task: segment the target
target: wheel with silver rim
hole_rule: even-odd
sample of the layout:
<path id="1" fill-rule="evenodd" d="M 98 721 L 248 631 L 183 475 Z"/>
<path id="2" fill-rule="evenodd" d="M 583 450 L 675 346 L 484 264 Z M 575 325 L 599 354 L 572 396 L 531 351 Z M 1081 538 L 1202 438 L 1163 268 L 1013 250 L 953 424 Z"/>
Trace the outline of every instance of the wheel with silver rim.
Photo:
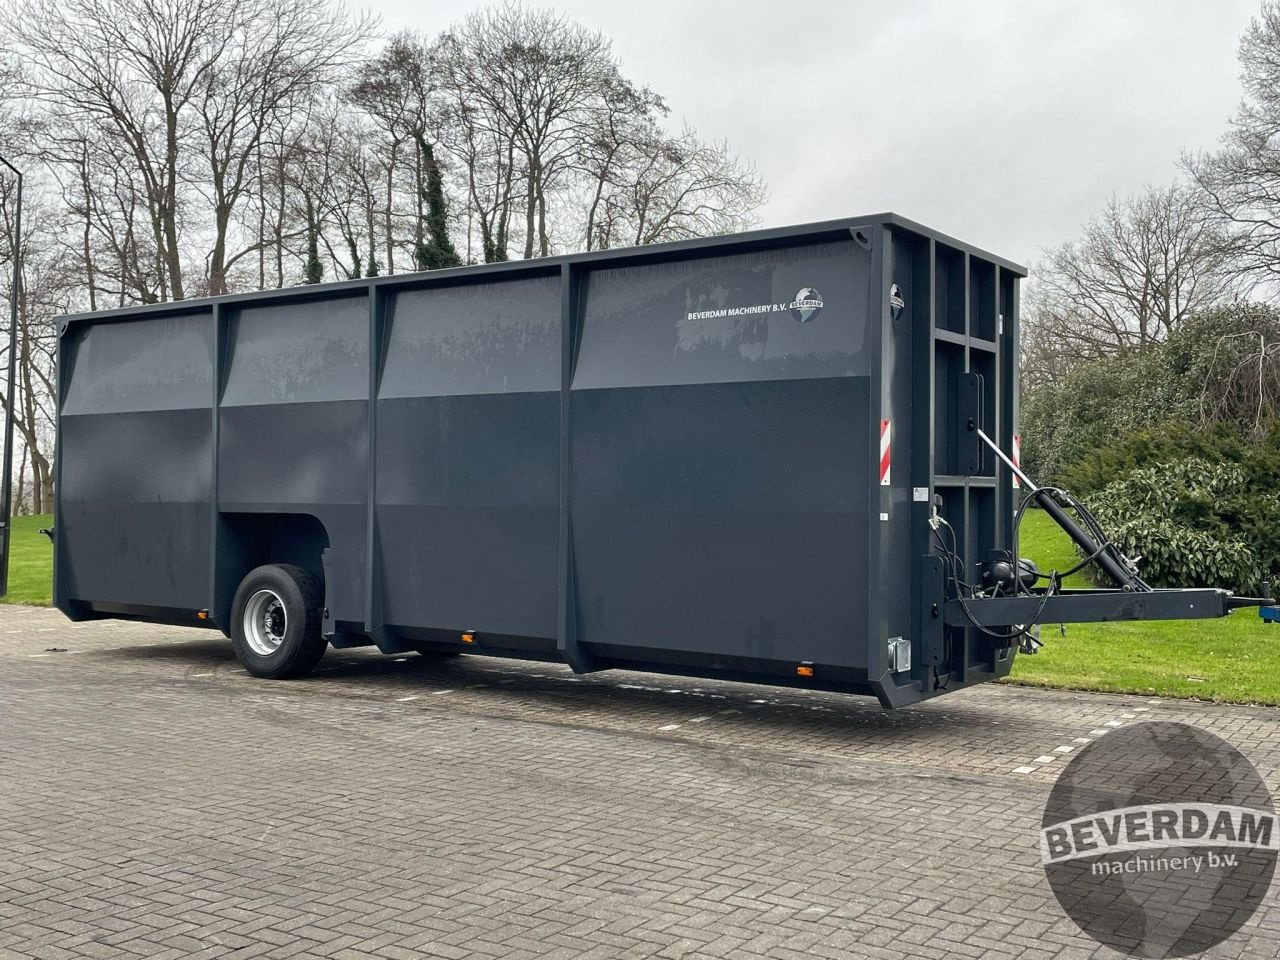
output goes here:
<path id="1" fill-rule="evenodd" d="M 288 620 L 284 602 L 274 590 L 260 589 L 250 597 L 245 608 L 242 627 L 247 642 L 254 652 L 267 658 L 278 651 L 285 638 Z"/>
<path id="2" fill-rule="evenodd" d="M 293 565 L 273 564 L 256 568 L 245 577 L 236 593 L 231 612 L 232 644 L 238 660 L 252 675 L 268 678 L 298 677 L 310 672 L 322 657 L 327 645 L 322 633 L 324 590 L 319 578 L 307 570 Z"/>

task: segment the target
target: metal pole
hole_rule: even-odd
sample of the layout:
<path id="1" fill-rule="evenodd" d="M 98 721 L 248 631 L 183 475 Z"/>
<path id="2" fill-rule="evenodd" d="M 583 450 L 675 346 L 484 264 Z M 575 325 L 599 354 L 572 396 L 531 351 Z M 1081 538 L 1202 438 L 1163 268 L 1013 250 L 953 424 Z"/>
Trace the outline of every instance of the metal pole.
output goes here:
<path id="1" fill-rule="evenodd" d="M 996 454 L 1031 493 L 1036 493 L 1040 489 L 986 434 L 979 428 L 976 432 L 978 437 Z"/>
<path id="2" fill-rule="evenodd" d="M 10 555 L 12 500 L 12 476 L 16 396 L 16 356 L 18 349 L 18 325 L 22 275 L 22 207 L 23 175 L 6 159 L 0 156 L 0 162 L 17 176 L 16 208 L 12 249 L 12 274 L 9 335 L 9 349 L 7 370 L 4 437 L 3 474 L 0 478 L 0 596 L 7 594 Z"/>
<path id="3" fill-rule="evenodd" d="M 1137 575 L 1112 555 L 1111 548 L 1099 544 L 1084 530 L 1055 502 L 1050 491 L 1037 486 L 980 428 L 976 435 L 1015 473 L 1028 489 L 1030 494 L 1047 514 L 1058 524 L 1079 547 L 1086 557 L 1094 557 L 1094 562 L 1119 586 L 1127 589 L 1144 590 L 1149 589 Z"/>

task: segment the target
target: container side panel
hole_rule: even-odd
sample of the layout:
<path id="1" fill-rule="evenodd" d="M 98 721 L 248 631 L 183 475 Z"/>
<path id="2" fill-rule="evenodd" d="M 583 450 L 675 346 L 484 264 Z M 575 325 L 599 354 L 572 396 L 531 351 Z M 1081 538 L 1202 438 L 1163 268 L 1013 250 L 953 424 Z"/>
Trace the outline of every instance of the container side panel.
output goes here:
<path id="1" fill-rule="evenodd" d="M 258 504 L 267 509 L 286 504 L 303 508 L 331 504 L 340 505 L 365 503 L 365 478 L 360 469 L 367 455 L 364 404 L 354 401 L 321 404 L 272 404 L 221 409 L 219 492 L 222 509 Z"/>
<path id="2" fill-rule="evenodd" d="M 573 403 L 574 424 L 572 522 L 582 643 L 821 663 L 858 668 L 864 667 L 867 588 L 866 556 L 869 387 L 864 377 L 746 384 L 728 384 L 575 392 Z"/>
<path id="3" fill-rule="evenodd" d="M 556 628 L 558 505 L 558 448 L 552 443 L 559 430 L 559 400 L 555 392 L 495 396 L 400 399 L 380 403 L 377 506 L 384 620 L 389 624 L 554 638 Z"/>
<path id="4" fill-rule="evenodd" d="M 825 664 L 860 670 L 866 668 L 868 479 L 872 415 L 867 348 L 870 254 L 852 241 L 591 273 L 587 278 L 580 351 L 572 388 L 571 523 L 580 642 L 615 655 L 630 647 L 660 659 L 663 652 Z"/>
<path id="5" fill-rule="evenodd" d="M 220 419 L 218 477 L 219 510 L 225 514 L 256 513 L 313 515 L 324 526 L 329 546 L 332 578 L 326 585 L 334 619 L 355 621 L 363 618 L 363 573 L 367 447 L 367 412 L 365 402 L 350 401 L 291 404 L 270 404 L 222 407 Z"/>
<path id="6" fill-rule="evenodd" d="M 939 329 L 961 334 L 966 333 L 964 257 L 962 253 L 939 242 L 936 246 L 935 270 L 936 278 L 934 289 L 935 303 L 935 325 Z"/>
<path id="7" fill-rule="evenodd" d="M 390 626 L 435 628 L 547 638 L 556 636 L 561 362 L 559 276 L 510 282 L 407 292 L 394 297 L 387 338 L 387 357 L 379 390 L 376 505 L 383 620 Z"/>
<path id="8" fill-rule="evenodd" d="M 205 606 L 208 582 L 211 433 L 208 409 L 212 371 L 212 340 L 208 315 L 95 325 L 76 331 L 68 347 L 60 441 L 61 465 L 58 528 L 63 566 L 58 601 L 109 602 L 196 610 Z"/>
<path id="9" fill-rule="evenodd" d="M 207 314 L 200 317 L 162 318 L 152 320 L 94 325 L 71 335 L 76 339 L 69 352 L 70 367 L 65 373 L 63 415 L 203 408 L 208 410 L 212 363 L 212 347 Z"/>
<path id="10" fill-rule="evenodd" d="M 346 297 L 243 309 L 231 322 L 225 378 L 221 401 L 222 407 L 325 401 L 343 401 L 367 399 L 367 299 L 363 297 Z"/>
<path id="11" fill-rule="evenodd" d="M 559 389 L 560 359 L 559 276 L 531 280 L 405 291 L 393 295 L 387 353 L 379 388 L 379 399 L 553 391 Z"/>
<path id="12" fill-rule="evenodd" d="M 712 257 L 664 264 L 594 271 L 588 277 L 587 314 L 573 384 L 575 389 L 635 387 L 675 384 L 846 376 L 867 373 L 866 281 L 868 254 L 851 242 L 823 244 L 727 257 Z"/>
<path id="13" fill-rule="evenodd" d="M 333 621 L 361 621 L 364 615 L 363 593 L 368 446 L 368 309 L 366 297 L 344 297 L 245 310 L 229 319 L 219 430 L 218 509 L 225 514 L 258 513 L 310 515 L 322 523 L 328 543 L 326 591 Z"/>

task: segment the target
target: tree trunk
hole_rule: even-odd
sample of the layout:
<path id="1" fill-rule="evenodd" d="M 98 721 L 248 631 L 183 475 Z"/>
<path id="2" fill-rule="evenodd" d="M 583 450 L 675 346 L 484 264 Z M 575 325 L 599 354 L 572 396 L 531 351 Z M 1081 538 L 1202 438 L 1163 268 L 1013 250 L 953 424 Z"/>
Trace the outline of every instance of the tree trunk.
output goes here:
<path id="1" fill-rule="evenodd" d="M 277 157 L 277 181 L 279 186 L 275 228 L 276 269 L 277 273 L 277 288 L 283 288 L 285 284 L 284 269 L 284 228 L 286 213 L 286 173 L 284 156 L 282 151 Z"/>
<path id="2" fill-rule="evenodd" d="M 538 199 L 539 221 L 540 255 L 544 257 L 550 254 L 549 238 L 547 234 L 546 223 L 546 203 L 545 196 L 540 190 Z"/>
<path id="3" fill-rule="evenodd" d="M 258 248 L 257 255 L 259 271 L 258 289 L 266 289 L 266 274 L 267 238 L 266 234 L 267 216 L 266 184 L 263 177 L 262 156 L 261 149 L 256 156 L 256 164 L 259 214 L 258 237 Z"/>
<path id="4" fill-rule="evenodd" d="M 13 516 L 21 513 L 25 503 L 25 485 L 28 457 L 28 449 L 24 442 L 18 473 L 16 479 L 16 486 L 13 504 Z"/>
<path id="5" fill-rule="evenodd" d="M 97 310 L 96 285 L 91 243 L 92 237 L 92 210 L 93 194 L 89 179 L 87 145 L 80 164 L 81 186 L 84 204 L 84 220 L 82 234 L 82 252 L 85 268 L 85 277 L 88 290 L 90 312 Z"/>
<path id="6" fill-rule="evenodd" d="M 524 255 L 526 259 L 532 259 L 535 251 L 538 187 L 538 171 L 536 165 L 531 162 L 528 183 L 528 191 L 526 199 L 526 237 Z"/>
<path id="7" fill-rule="evenodd" d="M 177 201 L 178 159 L 179 155 L 177 125 L 177 113 L 170 99 L 166 96 L 166 174 L 167 180 L 163 206 L 166 263 L 172 299 L 177 300 L 185 299 L 177 226 Z"/>
<path id="8" fill-rule="evenodd" d="M 218 296 L 228 292 L 226 281 L 226 239 L 230 215 L 230 206 L 222 206 L 215 210 L 215 240 L 210 256 L 209 279 L 209 296 Z"/>
<path id="9" fill-rule="evenodd" d="M 54 502 L 53 493 L 53 476 L 47 465 L 42 476 L 40 485 L 42 500 L 50 512 L 52 511 Z"/>
<path id="10" fill-rule="evenodd" d="M 399 141 L 393 140 L 387 165 L 387 181 L 386 202 L 384 208 L 384 222 L 386 257 L 385 272 L 389 275 L 395 273 L 394 258 L 394 240 L 395 234 L 393 218 L 394 177 L 398 156 Z"/>
<path id="11" fill-rule="evenodd" d="M 419 131 L 414 137 L 415 147 L 415 166 L 414 170 L 415 200 L 416 213 L 414 231 L 415 251 L 420 250 L 424 242 L 424 197 L 425 193 L 424 174 L 425 163 L 424 156 L 424 138 Z M 421 270 L 421 265 L 416 265 Z"/>

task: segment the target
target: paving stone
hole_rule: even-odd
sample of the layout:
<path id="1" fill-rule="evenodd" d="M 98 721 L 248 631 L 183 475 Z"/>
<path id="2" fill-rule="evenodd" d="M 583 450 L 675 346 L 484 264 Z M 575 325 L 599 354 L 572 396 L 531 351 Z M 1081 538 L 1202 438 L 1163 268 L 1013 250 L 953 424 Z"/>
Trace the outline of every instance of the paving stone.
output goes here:
<path id="1" fill-rule="evenodd" d="M 1280 714 L 1277 710 L 989 685 L 890 714 L 866 698 L 618 672 L 576 677 L 564 668 L 470 656 L 445 660 L 332 650 L 311 679 L 281 684 L 251 678 L 236 665 L 226 640 L 214 631 L 109 621 L 72 625 L 53 610 L 0 606 L 0 957 L 472 958 L 1017 957 L 1058 960 L 1112 955 L 1077 932 L 1055 901 L 1038 863 L 1037 829 L 1048 790 L 1066 761 L 1033 762 L 1124 716 L 1192 722 L 1235 743 L 1280 791 Z M 1280 917 L 1274 892 L 1244 930 L 1211 957 L 1280 956 Z"/>

